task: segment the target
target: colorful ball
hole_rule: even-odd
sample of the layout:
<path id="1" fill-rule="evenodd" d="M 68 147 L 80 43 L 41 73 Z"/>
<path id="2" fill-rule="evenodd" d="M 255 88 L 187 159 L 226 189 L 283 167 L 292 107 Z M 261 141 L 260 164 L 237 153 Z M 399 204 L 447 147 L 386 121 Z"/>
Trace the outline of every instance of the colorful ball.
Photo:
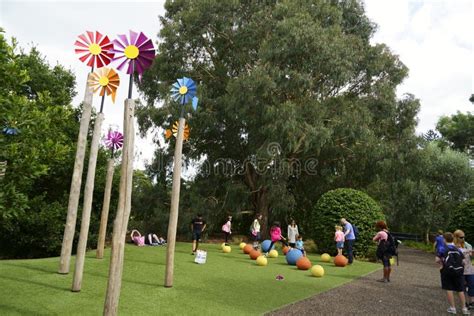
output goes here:
<path id="1" fill-rule="evenodd" d="M 269 252 L 271 250 L 270 248 L 271 240 L 264 240 L 261 244 L 261 248 L 263 252 Z M 272 248 L 273 250 L 274 249 L 274 245 L 273 244 Z"/>
<path id="2" fill-rule="evenodd" d="M 268 263 L 267 258 L 265 256 L 261 255 L 256 259 L 256 264 L 260 266 L 266 266 Z"/>
<path id="3" fill-rule="evenodd" d="M 224 246 L 222 249 L 224 253 L 230 253 L 231 251 L 231 247 L 229 246 Z"/>
<path id="4" fill-rule="evenodd" d="M 258 257 L 262 255 L 260 251 L 256 250 L 252 250 L 249 254 L 249 256 L 252 260 L 256 260 Z"/>
<path id="5" fill-rule="evenodd" d="M 296 249 L 290 249 L 286 255 L 286 260 L 289 265 L 296 265 L 297 260 L 304 255 L 302 253 L 300 250 Z"/>
<path id="6" fill-rule="evenodd" d="M 311 274 L 316 277 L 323 277 L 325 272 L 323 267 L 320 265 L 314 265 L 311 269 Z"/>
<path id="7" fill-rule="evenodd" d="M 253 249 L 252 245 L 248 244 L 246 245 L 245 245 L 243 249 L 242 249 L 245 254 L 249 254 Z"/>
<path id="8" fill-rule="evenodd" d="M 282 249 L 284 255 L 286 255 L 290 249 L 290 248 L 286 246 L 285 245 Z"/>
<path id="9" fill-rule="evenodd" d="M 246 245 L 246 243 L 245 242 L 241 242 L 239 245 L 240 249 L 243 249 Z"/>
<path id="10" fill-rule="evenodd" d="M 223 242 L 220 246 L 221 249 L 225 249 L 223 248 L 227 245 L 224 243 Z"/>
<path id="11" fill-rule="evenodd" d="M 307 270 L 311 268 L 312 267 L 312 263 L 311 262 L 308 258 L 303 256 L 296 261 L 296 265 L 299 270 Z"/>
<path id="12" fill-rule="evenodd" d="M 321 261 L 324 262 L 330 262 L 331 258 L 331 256 L 327 253 L 323 253 L 321 256 Z"/>
<path id="13" fill-rule="evenodd" d="M 335 266 L 341 267 L 345 267 L 348 263 L 348 259 L 344 256 L 342 255 L 338 255 L 334 258 L 334 262 Z"/>
<path id="14" fill-rule="evenodd" d="M 274 249 L 270 251 L 268 255 L 270 258 L 277 258 L 278 256 L 278 251 Z"/>

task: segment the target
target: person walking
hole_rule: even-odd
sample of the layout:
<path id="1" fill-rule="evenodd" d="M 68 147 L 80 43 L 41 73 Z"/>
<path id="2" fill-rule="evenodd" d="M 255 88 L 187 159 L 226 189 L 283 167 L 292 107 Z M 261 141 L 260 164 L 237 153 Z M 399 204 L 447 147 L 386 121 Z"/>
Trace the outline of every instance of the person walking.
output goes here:
<path id="1" fill-rule="evenodd" d="M 341 218 L 340 222 L 343 227 L 344 227 L 344 231 L 345 243 L 348 260 L 348 264 L 352 264 L 354 259 L 353 251 L 353 247 L 356 239 L 354 231 L 352 224 L 345 219 L 346 218 Z"/>
<path id="2" fill-rule="evenodd" d="M 193 242 L 192 247 L 192 255 L 196 255 L 195 254 L 198 248 L 199 242 L 201 240 L 201 236 L 204 231 L 206 227 L 206 222 L 203 218 L 202 214 L 197 214 L 197 217 L 195 218 L 191 221 L 192 239 Z"/>
<path id="3" fill-rule="evenodd" d="M 298 227 L 294 219 L 293 218 L 290 222 L 290 225 L 288 225 L 288 230 L 287 234 L 288 242 L 290 247 L 294 248 L 296 243 L 297 237 L 299 234 Z"/>

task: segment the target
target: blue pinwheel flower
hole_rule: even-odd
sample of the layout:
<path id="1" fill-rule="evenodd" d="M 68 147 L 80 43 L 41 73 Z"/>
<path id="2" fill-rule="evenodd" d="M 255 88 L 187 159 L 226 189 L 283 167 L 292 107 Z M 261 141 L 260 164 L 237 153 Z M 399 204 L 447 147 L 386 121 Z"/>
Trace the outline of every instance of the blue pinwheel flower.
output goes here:
<path id="1" fill-rule="evenodd" d="M 21 132 L 20 131 L 16 126 L 16 121 L 6 121 L 6 122 L 3 129 L 2 128 L 2 133 L 5 135 L 13 135 L 11 136 L 17 135 Z"/>
<path id="2" fill-rule="evenodd" d="M 177 80 L 177 82 L 172 85 L 171 92 L 171 96 L 175 101 L 179 101 L 183 105 L 192 100 L 192 105 L 195 110 L 197 107 L 198 99 L 196 96 L 197 88 L 196 84 L 192 79 L 185 77 Z"/>

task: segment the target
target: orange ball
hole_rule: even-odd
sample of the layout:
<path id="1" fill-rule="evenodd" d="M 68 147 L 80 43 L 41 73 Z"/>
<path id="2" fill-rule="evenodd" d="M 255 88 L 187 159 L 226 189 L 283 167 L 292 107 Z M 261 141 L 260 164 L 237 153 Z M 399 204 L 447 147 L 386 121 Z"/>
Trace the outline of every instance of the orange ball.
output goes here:
<path id="1" fill-rule="evenodd" d="M 282 249 L 284 255 L 288 254 L 287 253 L 290 249 L 290 248 L 286 246 L 285 245 Z"/>
<path id="2" fill-rule="evenodd" d="M 299 270 L 307 270 L 311 268 L 312 266 L 312 264 L 310 260 L 306 257 L 301 257 L 296 261 L 296 265 Z"/>
<path id="3" fill-rule="evenodd" d="M 258 257 L 262 255 L 260 251 L 256 250 L 252 250 L 249 254 L 249 256 L 252 260 L 256 260 Z"/>
<path id="4" fill-rule="evenodd" d="M 344 256 L 342 255 L 338 255 L 334 258 L 334 262 L 335 266 L 341 267 L 345 267 L 348 263 L 348 259 Z"/>
<path id="5" fill-rule="evenodd" d="M 253 249 L 252 245 L 248 244 L 243 248 L 243 252 L 246 254 L 249 254 Z"/>

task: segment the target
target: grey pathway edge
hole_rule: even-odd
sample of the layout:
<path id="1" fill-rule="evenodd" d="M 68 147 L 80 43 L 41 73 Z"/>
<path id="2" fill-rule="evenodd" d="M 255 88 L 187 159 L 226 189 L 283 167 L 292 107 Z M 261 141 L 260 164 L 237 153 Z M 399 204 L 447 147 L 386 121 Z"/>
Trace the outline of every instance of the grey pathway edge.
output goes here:
<path id="1" fill-rule="evenodd" d="M 445 293 L 441 289 L 438 265 L 434 261 L 434 255 L 414 249 L 407 248 L 402 246 L 399 250 L 400 254 L 400 265 L 393 267 L 390 283 L 382 283 L 375 281 L 382 277 L 382 271 L 377 271 L 362 277 L 344 285 L 295 303 L 286 306 L 281 309 L 269 312 L 265 315 L 400 315 L 446 315 L 448 306 Z M 461 314 L 459 303 L 457 299 L 458 314 Z"/>

